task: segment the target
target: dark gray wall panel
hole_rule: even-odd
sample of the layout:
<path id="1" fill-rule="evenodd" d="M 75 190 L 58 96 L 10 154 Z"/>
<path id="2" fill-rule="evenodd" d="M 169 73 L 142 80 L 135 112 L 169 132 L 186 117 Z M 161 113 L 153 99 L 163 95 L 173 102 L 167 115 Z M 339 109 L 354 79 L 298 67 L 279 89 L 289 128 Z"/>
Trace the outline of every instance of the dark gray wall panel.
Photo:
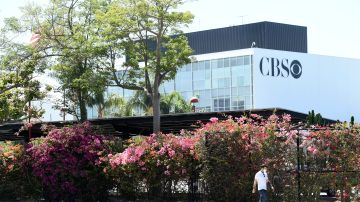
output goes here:
<path id="1" fill-rule="evenodd" d="M 190 45 L 194 50 L 194 54 L 203 54 L 248 48 L 250 48 L 253 42 L 256 42 L 256 47 L 261 48 L 307 53 L 307 27 L 268 22 L 260 22 L 256 23 L 222 28 L 190 33 L 186 33 Z"/>

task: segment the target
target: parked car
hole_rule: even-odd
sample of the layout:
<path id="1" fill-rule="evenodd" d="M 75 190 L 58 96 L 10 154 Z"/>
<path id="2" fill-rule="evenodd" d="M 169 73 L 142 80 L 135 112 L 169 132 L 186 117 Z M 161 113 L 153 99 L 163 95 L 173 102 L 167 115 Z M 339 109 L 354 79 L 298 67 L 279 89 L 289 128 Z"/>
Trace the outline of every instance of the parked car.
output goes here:
<path id="1" fill-rule="evenodd" d="M 335 197 L 336 195 L 336 191 L 328 187 L 323 187 L 320 191 L 320 196 L 323 197 Z"/>

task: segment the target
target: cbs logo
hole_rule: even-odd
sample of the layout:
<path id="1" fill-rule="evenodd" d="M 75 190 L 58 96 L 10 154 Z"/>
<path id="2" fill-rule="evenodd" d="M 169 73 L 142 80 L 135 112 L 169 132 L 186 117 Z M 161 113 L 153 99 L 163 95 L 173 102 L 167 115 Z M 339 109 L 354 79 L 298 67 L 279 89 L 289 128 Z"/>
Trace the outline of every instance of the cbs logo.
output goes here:
<path id="1" fill-rule="evenodd" d="M 282 77 L 286 78 L 290 76 L 290 75 L 295 79 L 297 79 L 301 77 L 302 73 L 302 67 L 301 63 L 297 60 L 292 60 L 291 62 L 287 59 L 283 59 L 279 60 L 278 58 L 268 57 L 262 57 L 260 61 L 260 70 L 261 74 L 265 76 L 278 77 Z"/>

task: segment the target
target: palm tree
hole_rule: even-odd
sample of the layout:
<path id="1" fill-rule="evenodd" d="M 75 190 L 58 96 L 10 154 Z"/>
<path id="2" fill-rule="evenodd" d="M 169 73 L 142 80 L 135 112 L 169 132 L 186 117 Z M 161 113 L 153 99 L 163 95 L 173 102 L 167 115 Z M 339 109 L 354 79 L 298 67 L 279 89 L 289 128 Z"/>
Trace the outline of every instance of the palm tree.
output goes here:
<path id="1" fill-rule="evenodd" d="M 133 115 L 133 111 L 140 111 L 141 115 L 152 115 L 152 105 L 151 100 L 147 94 L 143 91 L 136 91 L 133 97 L 132 97 L 127 101 L 115 94 L 111 94 L 107 99 L 104 98 L 104 94 L 95 95 L 90 102 L 89 106 L 92 107 L 96 105 L 98 106 L 98 118 L 101 118 L 105 116 L 116 117 L 129 116 Z M 173 92 L 166 95 L 161 96 L 160 105 L 160 110 L 162 114 L 191 112 L 191 105 L 185 101 L 183 97 L 177 92 Z"/>
<path id="2" fill-rule="evenodd" d="M 111 94 L 106 101 L 104 105 L 105 109 L 104 113 L 107 116 L 115 117 L 130 116 L 132 115 L 132 108 L 125 99 L 116 94 Z"/>
<path id="3" fill-rule="evenodd" d="M 118 95 L 116 94 L 111 94 L 109 97 L 105 98 L 104 93 L 97 93 L 90 97 L 90 99 L 88 103 L 89 107 L 92 107 L 97 106 L 98 116 L 98 118 L 103 118 L 104 116 L 109 117 L 113 117 L 130 116 L 131 114 L 131 108 L 129 108 L 126 101 Z"/>
<path id="4" fill-rule="evenodd" d="M 142 115 L 152 115 L 152 105 L 151 98 L 147 95 L 145 91 L 136 91 L 136 92 L 128 101 L 130 109 L 131 108 L 134 110 L 143 112 L 140 114 Z"/>
<path id="5" fill-rule="evenodd" d="M 191 107 L 190 103 L 187 103 L 185 99 L 179 93 L 174 91 L 174 92 L 171 93 L 167 95 L 161 97 L 160 104 L 160 110 L 162 114 L 179 113 L 191 112 Z"/>
<path id="6" fill-rule="evenodd" d="M 103 118 L 104 112 L 104 107 L 105 101 L 104 94 L 103 92 L 100 92 L 96 93 L 91 96 L 89 96 L 88 105 L 90 107 L 98 106 L 97 107 L 98 118 Z"/>
<path id="7" fill-rule="evenodd" d="M 191 105 L 185 101 L 183 97 L 177 92 L 172 92 L 172 93 L 164 95 L 161 96 L 160 103 L 160 108 L 161 114 L 178 113 L 192 112 L 191 111 Z M 142 114 L 145 115 L 152 115 L 152 105 L 151 100 L 147 94 L 143 91 L 137 91 L 134 95 L 128 102 L 132 109 L 136 109 L 143 112 Z"/>

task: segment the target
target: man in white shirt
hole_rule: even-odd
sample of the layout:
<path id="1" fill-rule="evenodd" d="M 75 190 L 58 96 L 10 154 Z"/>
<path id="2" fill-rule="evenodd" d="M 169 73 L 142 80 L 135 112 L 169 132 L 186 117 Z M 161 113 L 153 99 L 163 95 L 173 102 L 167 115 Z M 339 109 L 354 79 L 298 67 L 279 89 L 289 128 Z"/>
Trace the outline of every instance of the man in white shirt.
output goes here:
<path id="1" fill-rule="evenodd" d="M 256 191 L 256 186 L 258 187 L 259 195 L 259 202 L 268 202 L 267 189 L 267 183 L 269 183 L 273 191 L 274 189 L 274 188 L 268 178 L 267 172 L 267 168 L 266 164 L 262 164 L 261 166 L 261 170 L 256 173 L 255 176 L 253 187 L 253 191 L 251 192 L 255 193 Z"/>

